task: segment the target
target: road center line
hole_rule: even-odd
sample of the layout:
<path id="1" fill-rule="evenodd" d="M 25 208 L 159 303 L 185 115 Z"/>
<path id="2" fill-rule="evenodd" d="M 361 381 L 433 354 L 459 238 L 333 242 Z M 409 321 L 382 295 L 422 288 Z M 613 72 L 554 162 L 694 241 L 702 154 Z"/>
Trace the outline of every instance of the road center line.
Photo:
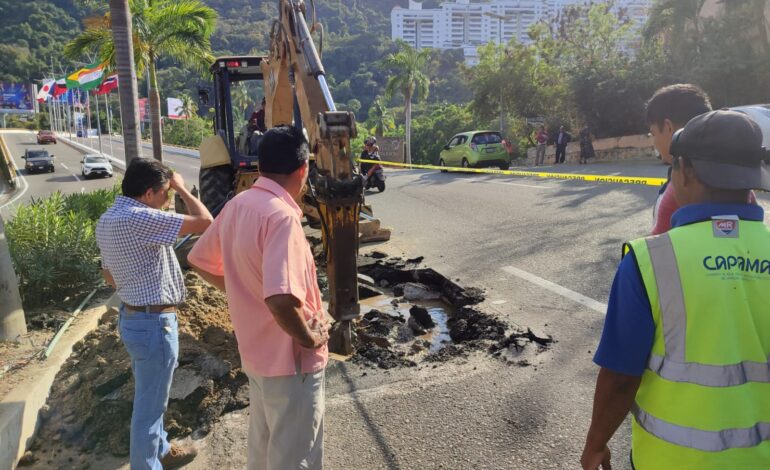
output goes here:
<path id="1" fill-rule="evenodd" d="M 587 307 L 601 314 L 605 314 L 607 310 L 607 305 L 564 287 L 525 271 L 511 266 L 507 266 L 500 268 L 505 272 L 516 276 L 548 290 Z"/>

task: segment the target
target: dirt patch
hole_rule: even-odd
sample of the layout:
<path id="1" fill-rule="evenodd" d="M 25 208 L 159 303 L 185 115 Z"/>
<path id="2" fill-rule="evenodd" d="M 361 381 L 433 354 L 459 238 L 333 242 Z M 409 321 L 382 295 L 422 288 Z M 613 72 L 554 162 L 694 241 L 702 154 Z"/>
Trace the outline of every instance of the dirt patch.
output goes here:
<path id="1" fill-rule="evenodd" d="M 484 301 L 484 293 L 480 289 L 463 287 L 429 268 L 416 269 L 412 266 L 423 259 L 384 258 L 376 251 L 374 255 L 359 257 L 359 272 L 369 278 L 386 294 L 362 301 L 363 318 L 355 324 L 356 340 L 356 354 L 352 361 L 360 365 L 389 369 L 396 367 L 412 367 L 423 362 L 438 363 L 469 355 L 473 351 L 485 351 L 497 357 L 514 358 L 509 361 L 516 363 L 515 355 L 506 351 L 519 349 L 536 354 L 548 348 L 552 339 L 513 329 L 505 322 L 479 309 L 477 305 Z"/>
<path id="2" fill-rule="evenodd" d="M 117 325 L 117 312 L 107 314 L 97 329 L 75 345 L 73 354 L 57 376 L 47 404 L 41 414 L 42 426 L 34 448 L 33 456 L 47 456 L 56 448 L 73 447 L 89 453 L 110 453 L 116 456 L 128 455 L 129 437 L 134 387 L 129 358 L 120 341 Z M 180 308 L 178 317 L 180 351 L 179 366 L 176 370 L 166 417 L 166 429 L 171 439 L 192 434 L 199 435 L 207 433 L 214 421 L 225 412 L 243 408 L 248 405 L 247 377 L 240 371 L 240 361 L 224 295 L 207 284 L 194 273 L 187 273 L 188 299 Z"/>

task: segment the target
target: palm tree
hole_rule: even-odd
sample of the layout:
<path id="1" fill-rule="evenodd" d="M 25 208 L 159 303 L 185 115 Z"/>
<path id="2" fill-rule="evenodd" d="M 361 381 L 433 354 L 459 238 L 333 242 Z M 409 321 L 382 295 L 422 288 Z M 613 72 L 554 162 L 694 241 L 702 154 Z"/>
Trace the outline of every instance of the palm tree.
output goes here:
<path id="1" fill-rule="evenodd" d="M 138 97 L 136 78 L 136 71 L 133 59 L 132 23 L 129 11 L 128 0 L 110 0 L 110 11 L 113 26 L 112 33 L 115 52 L 115 64 L 118 72 L 119 82 L 123 84 L 119 89 L 121 120 L 123 124 L 123 134 L 126 166 L 134 159 L 142 157 L 141 150 L 140 135 L 137 105 Z M 110 121 L 110 131 L 113 126 Z"/>
<path id="2" fill-rule="evenodd" d="M 162 161 L 162 138 L 160 97 L 158 89 L 156 64 L 163 57 L 169 57 L 185 65 L 202 70 L 212 61 L 210 38 L 214 30 L 217 15 L 215 11 L 198 0 L 128 0 L 133 22 L 134 58 L 138 69 L 146 73 L 150 84 L 149 96 L 152 133 L 153 157 Z M 64 54 L 71 58 L 77 58 L 90 53 L 96 53 L 113 68 L 116 64 L 116 43 L 113 39 L 111 31 L 113 24 L 110 12 L 99 21 L 86 22 L 84 31 L 64 47 Z"/>
<path id="3" fill-rule="evenodd" d="M 696 60 L 700 55 L 700 50 L 702 42 L 702 21 L 700 15 L 706 0 L 658 0 L 652 5 L 648 19 L 643 31 L 644 37 L 649 40 L 662 34 L 669 43 L 685 46 L 678 49 L 689 52 L 691 59 Z"/>
<path id="4" fill-rule="evenodd" d="M 185 117 L 185 129 L 186 133 L 189 132 L 189 128 L 188 124 L 190 119 L 197 113 L 197 105 L 193 99 L 187 94 L 183 94 L 180 99 L 182 103 L 181 110 Z"/>
<path id="5" fill-rule="evenodd" d="M 233 85 L 231 89 L 231 100 L 236 128 L 240 128 L 248 117 L 245 112 L 254 101 L 255 106 L 257 104 L 250 95 L 248 88 L 245 83 L 241 83 Z"/>
<path id="6" fill-rule="evenodd" d="M 430 54 L 429 50 L 418 51 L 405 42 L 398 41 L 398 52 L 389 54 L 385 59 L 383 63 L 386 68 L 390 69 L 393 74 L 389 79 L 386 88 L 386 99 L 391 99 L 396 93 L 400 93 L 404 98 L 405 104 L 405 134 L 407 163 L 411 165 L 411 147 L 410 143 L 411 135 L 412 98 L 414 97 L 420 100 L 427 98 L 429 91 L 430 81 L 423 71 Z"/>
<path id="7" fill-rule="evenodd" d="M 368 117 L 368 124 L 373 127 L 369 130 L 374 133 L 377 138 L 383 137 L 386 130 L 393 130 L 395 127 L 395 123 L 390 112 L 383 103 L 381 98 L 377 97 L 369 110 Z"/>

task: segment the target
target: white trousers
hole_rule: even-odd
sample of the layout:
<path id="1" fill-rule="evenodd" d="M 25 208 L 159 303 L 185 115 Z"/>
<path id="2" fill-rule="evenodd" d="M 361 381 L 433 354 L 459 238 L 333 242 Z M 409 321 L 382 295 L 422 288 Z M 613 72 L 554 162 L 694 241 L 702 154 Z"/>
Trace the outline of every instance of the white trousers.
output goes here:
<path id="1" fill-rule="evenodd" d="M 248 451 L 247 470 L 321 470 L 323 466 L 323 423 L 325 408 L 325 374 L 323 370 L 313 374 L 299 374 L 291 376 L 271 377 L 248 376 L 250 389 Z"/>

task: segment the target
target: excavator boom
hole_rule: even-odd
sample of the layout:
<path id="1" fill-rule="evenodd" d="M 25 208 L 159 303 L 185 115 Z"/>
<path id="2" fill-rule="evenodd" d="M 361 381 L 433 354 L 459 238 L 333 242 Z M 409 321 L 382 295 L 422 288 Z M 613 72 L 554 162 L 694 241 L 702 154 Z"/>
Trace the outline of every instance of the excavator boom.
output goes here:
<path id="1" fill-rule="evenodd" d="M 315 166 L 309 180 L 320 219 L 325 247 L 330 296 L 329 311 L 335 320 L 329 345 L 331 351 L 344 355 L 352 355 L 352 321 L 360 315 L 357 279 L 359 216 L 363 199 L 363 182 L 361 176 L 356 173 L 350 143 L 356 136 L 356 125 L 353 113 L 337 110 L 325 78 L 325 72 L 306 20 L 306 7 L 303 0 L 280 0 L 279 17 L 272 28 L 270 54 L 262 63 L 265 87 L 267 126 L 292 125 L 306 129 L 311 152 L 314 156 Z"/>

